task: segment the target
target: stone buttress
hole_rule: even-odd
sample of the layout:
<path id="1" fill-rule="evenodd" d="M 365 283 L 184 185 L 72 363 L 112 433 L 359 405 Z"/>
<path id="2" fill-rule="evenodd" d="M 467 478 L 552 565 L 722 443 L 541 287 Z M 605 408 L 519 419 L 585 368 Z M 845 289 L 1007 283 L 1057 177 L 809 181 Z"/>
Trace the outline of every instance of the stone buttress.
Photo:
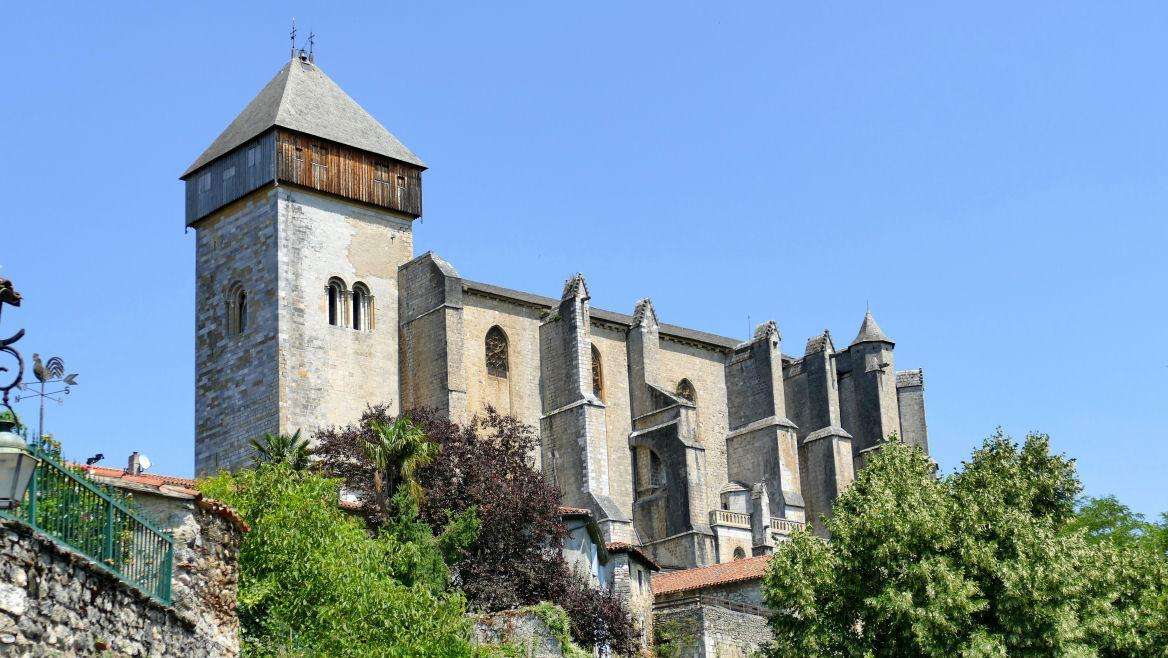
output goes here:
<path id="1" fill-rule="evenodd" d="M 645 298 L 637 304 L 627 339 L 630 395 L 633 430 L 628 440 L 633 454 L 634 491 L 633 519 L 638 534 L 647 551 L 660 564 L 667 568 L 709 564 L 716 561 L 714 535 L 707 521 L 709 505 L 705 498 L 705 448 L 698 439 L 696 410 L 692 402 L 667 392 L 660 381 L 660 350 L 659 323 L 651 302 Z"/>
<path id="2" fill-rule="evenodd" d="M 802 360 L 788 368 L 787 382 L 793 397 L 799 398 L 800 404 L 791 405 L 789 409 L 799 425 L 799 447 L 808 519 L 817 535 L 826 536 L 822 518 L 830 512 L 833 502 L 854 479 L 852 448 L 852 435 L 841 427 L 841 417 L 838 386 L 835 367 L 835 353 L 830 334 L 826 331 L 821 335 L 808 340 Z"/>
<path id="3" fill-rule="evenodd" d="M 400 267 L 398 271 L 400 326 L 401 401 L 403 409 L 427 407 L 434 408 L 455 422 L 461 423 L 467 420 L 466 386 L 463 365 L 463 287 L 461 278 L 453 266 L 432 252 L 427 252 Z"/>
<path id="4" fill-rule="evenodd" d="M 566 282 L 559 306 L 553 309 L 539 327 L 540 373 L 542 463 L 545 475 L 561 489 L 564 505 L 589 509 L 594 515 L 607 541 L 632 541 L 632 522 L 610 495 L 608 450 L 605 423 L 605 405 L 593 392 L 588 292 L 583 276 L 577 275 Z"/>

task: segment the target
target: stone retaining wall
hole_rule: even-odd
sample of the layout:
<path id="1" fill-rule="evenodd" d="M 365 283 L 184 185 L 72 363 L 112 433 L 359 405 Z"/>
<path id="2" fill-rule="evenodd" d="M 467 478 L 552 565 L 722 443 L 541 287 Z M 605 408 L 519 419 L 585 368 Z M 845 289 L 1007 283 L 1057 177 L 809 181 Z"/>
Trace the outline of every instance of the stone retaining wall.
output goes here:
<path id="1" fill-rule="evenodd" d="M 217 657 L 238 655 L 237 633 L 208 635 L 206 625 L 172 607 L 163 605 L 121 581 L 87 558 L 60 545 L 20 523 L 0 518 L 0 654 L 23 656 L 60 655 L 98 655 L 107 652 L 115 655 Z"/>

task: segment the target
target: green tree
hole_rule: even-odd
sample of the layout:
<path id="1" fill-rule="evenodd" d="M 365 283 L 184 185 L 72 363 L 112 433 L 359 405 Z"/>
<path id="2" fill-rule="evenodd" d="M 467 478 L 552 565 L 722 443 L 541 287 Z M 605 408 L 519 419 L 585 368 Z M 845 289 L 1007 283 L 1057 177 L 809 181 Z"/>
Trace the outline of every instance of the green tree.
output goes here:
<path id="1" fill-rule="evenodd" d="M 308 468 L 312 451 L 307 440 L 301 438 L 301 430 L 296 430 L 293 434 L 273 433 L 265 433 L 262 437 L 250 439 L 254 452 L 252 459 L 253 465 L 270 464 L 287 464 L 292 470 L 301 471 Z"/>
<path id="2" fill-rule="evenodd" d="M 775 656 L 811 655 L 848 656 L 1164 655 L 1168 632 L 1168 565 L 1151 551 L 1125 551 L 1119 543 L 1093 541 L 1086 531 L 1075 527 L 1075 501 L 1081 489 L 1072 460 L 1050 454 L 1048 437 L 1031 434 L 1021 446 L 1000 433 L 989 438 L 955 474 L 938 479 L 926 454 L 897 442 L 886 443 L 837 502 L 826 524 L 833 537 L 828 543 L 803 533 L 777 549 L 763 585 L 776 640 L 768 651 Z"/>
<path id="3" fill-rule="evenodd" d="M 432 462 L 438 451 L 438 445 L 428 439 L 424 431 L 403 414 L 391 422 L 373 421 L 374 438 L 363 443 L 362 448 L 365 456 L 373 466 L 373 490 L 375 502 L 383 515 L 390 514 L 390 501 L 401 487 L 416 505 L 423 500 L 424 491 L 416 476 L 418 470 Z"/>
<path id="4" fill-rule="evenodd" d="M 363 523 L 338 508 L 339 482 L 311 471 L 298 471 L 282 461 L 232 473 L 222 473 L 199 484 L 203 492 L 236 508 L 252 527 L 243 537 L 239 558 L 241 572 L 238 605 L 246 655 L 411 656 L 454 656 L 471 654 L 464 596 L 450 587 L 443 552 L 452 549 L 443 543 L 464 545 L 474 538 L 476 520 L 472 512 L 457 517 L 438 537 L 420 520 L 406 496 L 398 503 L 399 516 L 372 536 Z"/>
<path id="5" fill-rule="evenodd" d="M 1139 548 L 1151 551 L 1165 557 L 1168 550 L 1168 514 L 1163 514 L 1159 523 L 1147 522 L 1143 515 L 1133 511 L 1114 496 L 1107 496 L 1099 498 L 1084 498 L 1080 501 L 1075 519 L 1069 525 L 1070 530 L 1082 530 L 1087 534 L 1088 538 L 1096 542 L 1109 542 L 1123 549 Z"/>

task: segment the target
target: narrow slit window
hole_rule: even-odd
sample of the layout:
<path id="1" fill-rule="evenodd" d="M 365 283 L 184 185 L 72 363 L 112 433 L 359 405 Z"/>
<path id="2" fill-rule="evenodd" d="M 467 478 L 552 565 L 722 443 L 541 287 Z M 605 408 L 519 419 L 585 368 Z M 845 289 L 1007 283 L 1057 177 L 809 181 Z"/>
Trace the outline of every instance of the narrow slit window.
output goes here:
<path id="1" fill-rule="evenodd" d="M 326 289 L 327 297 L 327 307 L 328 323 L 333 326 L 344 326 L 345 322 L 345 306 L 346 290 L 344 282 L 338 278 L 334 278 L 329 281 Z"/>
<path id="2" fill-rule="evenodd" d="M 592 363 L 591 367 L 592 371 L 592 382 L 593 392 L 596 397 L 603 401 L 604 399 L 604 382 L 600 351 L 592 344 L 591 351 Z"/>
<path id="3" fill-rule="evenodd" d="M 237 297 L 236 304 L 237 326 L 237 333 L 241 334 L 245 332 L 247 328 L 247 296 L 246 291 L 240 290 Z"/>
<path id="4" fill-rule="evenodd" d="M 352 294 L 352 329 L 359 331 L 367 331 L 371 329 L 371 296 L 367 287 L 361 282 L 354 283 Z"/>
<path id="5" fill-rule="evenodd" d="M 248 298 L 245 290 L 240 283 L 235 283 L 230 287 L 226 298 L 227 320 L 226 324 L 229 333 L 233 335 L 240 335 L 246 331 L 248 324 Z"/>

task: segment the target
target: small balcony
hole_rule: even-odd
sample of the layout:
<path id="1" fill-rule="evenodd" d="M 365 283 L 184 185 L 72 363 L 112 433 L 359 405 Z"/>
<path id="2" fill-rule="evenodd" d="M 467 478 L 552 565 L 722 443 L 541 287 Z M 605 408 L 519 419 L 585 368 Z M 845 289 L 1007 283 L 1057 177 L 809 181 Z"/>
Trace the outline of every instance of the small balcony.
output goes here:
<path id="1" fill-rule="evenodd" d="M 771 525 L 772 535 L 776 538 L 787 538 L 796 532 L 803 530 L 806 525 L 805 523 L 777 517 L 771 517 Z"/>
<path id="2" fill-rule="evenodd" d="M 710 525 L 714 526 L 719 525 L 749 529 L 751 526 L 749 513 L 742 513 L 725 510 L 712 510 L 710 513 Z"/>

